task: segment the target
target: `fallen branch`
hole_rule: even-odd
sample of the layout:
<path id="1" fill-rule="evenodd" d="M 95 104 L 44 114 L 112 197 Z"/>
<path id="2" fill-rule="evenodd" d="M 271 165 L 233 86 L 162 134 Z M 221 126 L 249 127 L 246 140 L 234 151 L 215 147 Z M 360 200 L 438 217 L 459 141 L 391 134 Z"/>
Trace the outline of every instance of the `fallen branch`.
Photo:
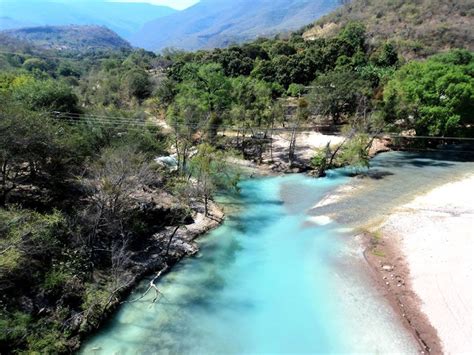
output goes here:
<path id="1" fill-rule="evenodd" d="M 158 288 L 155 284 L 155 281 L 161 276 L 163 272 L 167 270 L 168 266 L 168 265 L 164 264 L 166 265 L 156 274 L 154 278 L 150 281 L 149 286 L 145 292 L 139 297 L 133 300 L 129 301 L 125 301 L 121 302 L 121 304 L 126 303 L 133 303 L 139 301 L 145 297 L 149 292 L 152 289 L 156 290 L 155 291 L 155 297 L 152 301 L 152 303 L 155 303 L 161 293 Z"/>

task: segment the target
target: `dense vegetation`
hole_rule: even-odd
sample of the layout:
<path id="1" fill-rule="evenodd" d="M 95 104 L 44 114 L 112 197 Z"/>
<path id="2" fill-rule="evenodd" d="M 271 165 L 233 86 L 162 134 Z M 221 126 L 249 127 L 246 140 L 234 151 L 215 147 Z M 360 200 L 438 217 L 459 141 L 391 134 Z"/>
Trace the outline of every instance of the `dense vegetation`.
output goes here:
<path id="1" fill-rule="evenodd" d="M 0 57 L 0 296 L 0 350 L 6 353 L 26 350 L 44 353 L 69 351 L 77 346 L 79 339 L 102 320 L 141 273 L 151 251 L 164 262 L 170 261 L 168 242 L 151 237 L 167 227 L 189 223 L 195 209 L 201 207 L 207 214 L 209 201 L 218 189 L 237 189 L 238 174 L 230 169 L 229 156 L 238 154 L 261 163 L 264 153 L 272 150 L 273 129 L 284 128 L 288 131 L 290 166 L 299 163 L 294 151 L 299 127 L 321 124 L 340 131 L 346 138 L 341 145 L 316 152 L 312 162 L 321 174 L 329 167 L 346 164 L 366 167 L 372 138 L 381 132 L 414 130 L 417 135 L 471 135 L 474 94 L 473 54 L 461 49 L 435 56 L 425 61 L 406 62 L 392 42 L 369 43 L 364 24 L 350 22 L 333 37 L 307 41 L 298 33 L 286 38 L 264 39 L 237 46 L 193 53 L 169 51 L 161 55 L 139 50 L 83 53 L 80 58 L 59 52 L 19 49 L 13 52 L 10 46 Z M 177 161 L 176 169 L 168 169 L 154 160 L 156 156 L 174 153 Z"/>
<path id="2" fill-rule="evenodd" d="M 305 38 L 314 38 L 331 36 L 351 21 L 363 22 L 366 26 L 370 41 L 375 44 L 389 40 L 395 44 L 403 56 L 407 58 L 417 58 L 429 56 L 443 50 L 466 47 L 470 51 L 474 50 L 474 12 L 471 0 L 417 0 L 413 1 L 395 0 L 352 0 L 342 7 L 316 21 L 315 25 L 305 29 Z"/>

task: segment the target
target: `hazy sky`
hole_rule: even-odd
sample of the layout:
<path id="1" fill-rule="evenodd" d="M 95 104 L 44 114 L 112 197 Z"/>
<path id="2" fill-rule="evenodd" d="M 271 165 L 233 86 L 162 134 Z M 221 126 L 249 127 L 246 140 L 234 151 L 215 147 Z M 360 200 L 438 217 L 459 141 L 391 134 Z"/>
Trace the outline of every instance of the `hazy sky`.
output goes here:
<path id="1" fill-rule="evenodd" d="M 156 5 L 163 5 L 172 7 L 176 9 L 181 10 L 186 8 L 199 2 L 201 0 L 28 0 L 36 2 L 47 1 L 53 1 L 65 3 L 84 2 L 101 2 L 105 1 L 112 2 L 127 2 L 132 3 L 130 2 L 143 3 L 148 3 Z M 0 4 L 4 2 L 12 3 L 26 1 L 24 0 L 0 0 Z"/>
<path id="2" fill-rule="evenodd" d="M 157 5 L 164 5 L 172 7 L 176 9 L 183 9 L 188 7 L 200 1 L 198 0 L 110 0 L 108 1 L 121 2 L 134 2 L 149 3 Z"/>

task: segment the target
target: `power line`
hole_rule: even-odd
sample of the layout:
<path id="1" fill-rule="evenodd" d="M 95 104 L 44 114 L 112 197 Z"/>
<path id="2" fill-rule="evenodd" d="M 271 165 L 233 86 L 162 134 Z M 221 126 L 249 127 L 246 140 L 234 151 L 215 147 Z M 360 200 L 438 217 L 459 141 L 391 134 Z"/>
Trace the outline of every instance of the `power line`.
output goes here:
<path id="1" fill-rule="evenodd" d="M 118 125 L 133 125 L 145 127 L 153 126 L 160 127 L 156 122 L 136 119 L 120 116 L 91 115 L 89 114 L 83 115 L 75 113 L 68 113 L 55 111 L 51 112 L 57 116 L 52 119 L 62 121 L 80 123 L 92 123 Z M 318 132 L 318 129 L 329 127 L 326 125 L 320 125 L 296 127 L 279 127 L 273 128 L 257 126 L 236 126 L 213 124 L 215 125 L 180 123 L 171 123 L 169 128 L 214 129 L 220 129 L 239 132 L 247 130 L 251 130 L 275 132 L 291 132 L 296 131 L 301 133 L 310 132 Z M 474 138 L 462 137 L 444 137 L 422 136 L 404 136 L 397 134 L 383 133 L 374 135 L 379 138 L 406 139 L 421 139 L 444 140 L 453 140 L 474 141 Z M 68 119 L 67 121 L 62 118 Z"/>
<path id="2" fill-rule="evenodd" d="M 179 128 L 181 127 L 199 129 L 199 128 L 208 129 L 222 129 L 238 131 L 251 130 L 268 131 L 272 131 L 276 132 L 280 131 L 289 132 L 296 130 L 297 131 L 314 131 L 322 127 L 328 127 L 325 125 L 307 127 L 281 127 L 273 128 L 258 126 L 236 126 L 215 124 L 211 125 L 205 124 L 176 123 L 169 124 L 170 128 Z M 56 111 L 51 113 L 55 115 L 53 118 L 58 119 L 64 118 L 72 120 L 89 122 L 90 121 L 103 122 L 122 123 L 143 124 L 141 125 L 152 124 L 154 123 L 152 121 L 138 120 L 131 118 L 116 116 L 90 115 L 88 114 L 84 115 L 72 113 L 65 113 Z"/>
<path id="3" fill-rule="evenodd" d="M 112 119 L 108 119 L 92 117 L 88 116 L 84 117 L 64 116 L 61 116 L 57 117 L 51 117 L 56 120 L 75 121 L 98 122 L 98 121 L 102 122 L 119 123 L 128 124 L 126 123 L 133 124 L 146 124 L 149 122 L 138 120 L 128 120 Z"/>
<path id="4" fill-rule="evenodd" d="M 146 124 L 138 122 L 134 123 L 130 122 L 114 122 L 108 121 L 86 120 L 68 120 L 57 118 L 51 118 L 58 123 L 70 124 L 75 125 L 80 125 L 91 124 L 99 126 L 108 126 L 113 127 L 130 126 L 147 128 L 151 126 Z"/>
<path id="5" fill-rule="evenodd" d="M 88 114 L 89 113 L 84 114 L 76 113 L 72 113 L 56 111 L 53 111 L 49 113 L 55 115 L 62 115 L 74 117 L 88 117 L 107 118 L 127 119 L 134 119 L 133 117 L 121 116 L 104 115 L 100 115 Z"/>

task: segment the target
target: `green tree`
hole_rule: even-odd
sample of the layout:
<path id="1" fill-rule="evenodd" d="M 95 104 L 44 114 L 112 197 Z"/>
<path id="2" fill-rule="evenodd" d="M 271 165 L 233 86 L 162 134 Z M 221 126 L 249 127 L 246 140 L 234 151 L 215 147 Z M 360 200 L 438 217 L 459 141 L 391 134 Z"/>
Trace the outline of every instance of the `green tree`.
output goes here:
<path id="1" fill-rule="evenodd" d="M 313 83 L 313 88 L 309 95 L 310 107 L 314 113 L 325 116 L 330 116 L 336 124 L 341 123 L 342 117 L 356 113 L 360 100 L 371 96 L 370 84 L 364 80 L 355 72 L 344 70 L 340 71 L 336 70 L 320 75 Z"/>
<path id="2" fill-rule="evenodd" d="M 130 71 L 126 72 L 122 80 L 125 89 L 128 93 L 128 96 L 137 98 L 139 100 L 143 100 L 147 98 L 151 95 L 152 90 L 152 86 L 147 72 L 141 69 L 135 69 Z"/>
<path id="3" fill-rule="evenodd" d="M 370 58 L 375 65 L 385 67 L 389 67 L 397 65 L 399 58 L 395 47 L 391 42 L 386 42 L 373 53 Z"/>
<path id="4" fill-rule="evenodd" d="M 8 201 L 10 194 L 22 186 L 31 185 L 38 187 L 45 187 L 58 184 L 55 188 L 59 189 L 60 181 L 64 179 L 64 175 L 67 170 L 65 164 L 69 154 L 64 141 L 64 129 L 50 120 L 35 113 L 29 112 L 20 107 L 3 102 L 0 108 L 0 205 L 5 205 Z"/>
<path id="5" fill-rule="evenodd" d="M 236 189 L 239 179 L 239 175 L 227 160 L 228 157 L 223 152 L 216 149 L 210 145 L 205 143 L 198 146 L 198 152 L 192 159 L 190 165 L 190 171 L 192 175 L 196 180 L 194 186 L 195 194 L 203 199 L 206 217 L 209 213 L 209 202 L 215 192 L 219 189 L 227 190 Z"/>
<path id="6" fill-rule="evenodd" d="M 37 58 L 30 58 L 26 60 L 25 61 L 22 66 L 25 70 L 32 72 L 36 71 L 46 72 L 49 68 L 49 66 L 47 62 L 41 59 Z"/>
<path id="7" fill-rule="evenodd" d="M 185 103 L 186 102 L 194 102 L 196 107 L 205 112 L 205 116 L 200 117 L 200 121 L 206 123 L 208 128 L 208 137 L 211 141 L 215 138 L 218 128 L 223 121 L 225 113 L 229 110 L 231 102 L 231 95 L 230 97 L 231 85 L 229 80 L 224 74 L 221 66 L 217 64 L 210 64 L 200 65 L 191 64 L 183 67 L 183 81 L 178 86 L 177 102 Z"/>
<path id="8" fill-rule="evenodd" d="M 61 62 L 57 68 L 57 72 L 60 76 L 71 77 L 79 78 L 81 75 L 80 69 L 75 65 L 70 62 Z"/>
<path id="9" fill-rule="evenodd" d="M 388 120 L 402 119 L 408 127 L 415 128 L 417 135 L 427 135 L 442 136 L 460 134 L 467 134 L 466 127 L 474 122 L 472 115 L 474 108 L 474 77 L 472 69 L 474 64 L 473 55 L 466 51 L 457 51 L 446 54 L 436 56 L 424 62 L 417 61 L 409 63 L 399 69 L 385 87 L 384 94 L 384 109 Z"/>
<path id="10" fill-rule="evenodd" d="M 78 99 L 70 87 L 63 82 L 50 79 L 46 80 L 29 80 L 14 87 L 12 93 L 14 99 L 23 104 L 30 109 L 39 111 L 44 110 L 66 112 L 72 113 L 79 112 Z"/>
<path id="11" fill-rule="evenodd" d="M 339 39 L 347 42 L 350 46 L 354 54 L 359 50 L 365 50 L 366 31 L 365 27 L 362 23 L 358 22 L 349 22 L 341 31 L 338 36 Z"/>
<path id="12" fill-rule="evenodd" d="M 303 85 L 299 84 L 292 83 L 289 87 L 287 91 L 287 94 L 290 96 L 295 97 L 299 97 L 303 95 L 305 91 L 305 87 Z"/>

